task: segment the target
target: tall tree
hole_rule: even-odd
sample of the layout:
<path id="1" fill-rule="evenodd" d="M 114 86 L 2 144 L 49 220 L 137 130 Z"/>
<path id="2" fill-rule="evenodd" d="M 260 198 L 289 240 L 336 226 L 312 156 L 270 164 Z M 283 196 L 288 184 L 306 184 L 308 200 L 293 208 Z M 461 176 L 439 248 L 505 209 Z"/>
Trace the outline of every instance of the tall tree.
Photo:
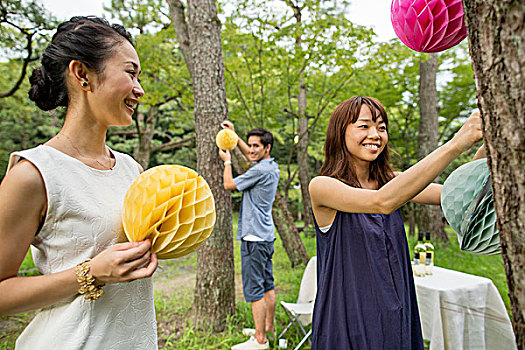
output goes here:
<path id="1" fill-rule="evenodd" d="M 228 118 L 220 32 L 221 26 L 214 0 L 188 0 L 187 22 L 184 7 L 180 0 L 168 0 L 171 15 L 179 43 L 188 43 L 189 52 L 184 53 L 184 57 L 191 60 L 188 65 L 192 76 L 194 96 L 194 110 L 197 147 L 197 170 L 207 181 L 214 195 L 217 214 L 217 219 L 213 233 L 198 251 L 196 284 L 193 306 L 197 323 L 209 326 L 216 331 L 223 330 L 227 316 L 235 314 L 235 302 L 231 202 L 230 194 L 224 190 L 222 179 L 223 168 L 217 153 L 214 139 L 221 121 Z"/>
<path id="2" fill-rule="evenodd" d="M 304 69 L 307 67 L 302 66 L 298 72 L 298 84 L 299 90 L 297 114 L 297 161 L 299 182 L 302 196 L 303 214 L 305 226 L 309 226 L 313 223 L 311 202 L 308 189 L 308 186 L 311 179 L 310 164 L 310 159 L 308 154 L 309 134 L 308 117 L 306 113 L 307 105 L 307 89 Z M 293 14 L 298 28 L 294 33 L 295 47 L 297 56 L 303 55 L 302 50 L 302 37 L 301 33 L 302 17 L 302 10 L 305 5 L 301 6 L 298 1 L 289 0 L 285 0 L 286 4 L 293 10 Z"/>
<path id="3" fill-rule="evenodd" d="M 282 85 L 275 79 L 276 69 L 268 69 L 272 64 L 273 57 L 279 49 L 270 39 L 266 42 L 250 33 L 242 33 L 232 22 L 229 17 L 222 33 L 224 43 L 225 67 L 229 81 L 229 88 L 233 90 L 229 98 L 229 107 L 232 107 L 234 112 L 240 113 L 244 116 L 237 125 L 247 124 L 248 128 L 261 127 L 268 127 L 279 142 L 275 142 L 271 153 L 280 160 L 284 158 L 280 152 L 283 137 L 281 131 L 287 125 L 276 123 L 279 106 L 278 102 L 284 93 Z M 308 257 L 289 207 L 287 191 L 282 189 L 287 186 L 287 182 L 281 181 L 276 195 L 273 208 L 273 214 L 275 225 L 292 267 L 302 264 L 307 265 Z M 242 173 L 243 167 L 236 166 L 237 173 Z M 286 158 L 291 162 L 290 156 Z M 241 57 L 237 54 L 241 52 Z"/>
<path id="4" fill-rule="evenodd" d="M 502 255 L 507 277 L 514 329 L 518 348 L 525 349 L 525 160 L 525 6 L 522 1 L 508 0 L 472 0 L 464 2 L 470 49 L 476 81 L 477 93 L 484 123 L 484 139 L 487 149 L 489 166 L 502 251 Z"/>
<path id="5" fill-rule="evenodd" d="M 436 80 L 438 68 L 438 58 L 437 54 L 429 54 L 426 60 L 421 56 L 420 61 L 419 98 L 419 106 L 420 114 L 418 140 L 418 160 L 422 159 L 438 147 L 439 136 L 438 107 L 438 96 L 436 86 Z M 441 208 L 437 206 L 430 206 L 424 205 L 419 207 L 418 228 L 420 232 L 430 231 L 434 238 L 448 244 L 448 238 L 445 232 L 442 217 Z"/>
<path id="6" fill-rule="evenodd" d="M 233 22 L 239 26 L 241 31 L 257 36 L 274 50 L 262 61 L 269 64 L 249 75 L 256 82 L 265 81 L 264 90 L 271 93 L 280 91 L 276 98 L 266 99 L 273 102 L 264 104 L 265 111 L 265 122 L 280 129 L 284 146 L 284 154 L 289 160 L 287 167 L 282 173 L 285 178 L 282 188 L 284 198 L 288 201 L 288 190 L 300 183 L 302 199 L 300 206 L 307 205 L 306 209 L 301 207 L 303 214 L 311 214 L 307 189 L 313 164 L 312 153 L 318 160 L 323 147 L 318 144 L 310 148 L 311 139 L 323 135 L 325 130 L 319 131 L 326 123 L 329 112 L 341 100 L 349 97 L 348 92 L 359 61 L 364 55 L 371 41 L 372 30 L 357 26 L 347 20 L 346 13 L 348 1 L 322 1 L 286 0 L 263 2 L 256 0 L 235 0 Z M 240 102 L 249 106 L 249 94 L 245 92 Z M 236 76 L 238 66 L 228 66 L 231 76 Z M 271 111 L 275 106 L 279 107 L 276 112 Z M 231 106 L 234 115 L 235 106 Z M 272 122 L 279 118 L 278 123 Z"/>

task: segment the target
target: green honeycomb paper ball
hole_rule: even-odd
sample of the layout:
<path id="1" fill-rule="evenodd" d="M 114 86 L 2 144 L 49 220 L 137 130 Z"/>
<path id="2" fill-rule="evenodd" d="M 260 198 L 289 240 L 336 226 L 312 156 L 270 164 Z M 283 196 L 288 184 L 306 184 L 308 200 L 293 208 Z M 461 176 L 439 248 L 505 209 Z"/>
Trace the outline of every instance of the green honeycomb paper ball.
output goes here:
<path id="1" fill-rule="evenodd" d="M 441 195 L 441 206 L 445 217 L 452 228 L 456 231 L 461 249 L 474 254 L 486 255 L 497 254 L 501 252 L 492 193 L 488 167 L 486 159 L 480 159 L 463 165 L 450 174 L 444 183 Z"/>

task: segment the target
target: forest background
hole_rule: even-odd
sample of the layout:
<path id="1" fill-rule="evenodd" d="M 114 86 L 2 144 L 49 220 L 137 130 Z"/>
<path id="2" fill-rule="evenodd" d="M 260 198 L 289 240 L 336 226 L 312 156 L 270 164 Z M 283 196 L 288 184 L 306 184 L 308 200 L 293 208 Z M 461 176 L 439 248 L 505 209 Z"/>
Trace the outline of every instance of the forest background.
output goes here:
<path id="1" fill-rule="evenodd" d="M 323 160 L 323 141 L 330 113 L 340 102 L 354 95 L 374 96 L 384 104 L 389 114 L 389 144 L 393 151 L 392 161 L 396 169 L 404 171 L 433 149 L 452 138 L 472 110 L 477 107 L 476 90 L 467 41 L 441 54 L 422 54 L 410 50 L 397 39 L 378 41 L 373 29 L 348 21 L 348 1 L 280 1 L 231 0 L 218 2 L 218 9 L 228 115 L 241 136 L 251 128 L 263 127 L 273 131 L 276 140 L 272 153 L 282 168 L 276 208 L 278 216 L 287 220 L 275 220 L 291 266 L 303 265 L 316 250 L 308 247 L 312 239 L 312 223 L 306 186 L 310 178 L 317 175 Z M 161 164 L 179 164 L 197 169 L 197 156 L 193 73 L 184 54 L 184 41 L 178 40 L 176 14 L 180 1 L 140 0 L 113 0 L 105 8 L 105 18 L 124 24 L 133 34 L 142 66 L 141 84 L 146 92 L 130 128 L 109 129 L 107 141 L 111 148 L 131 154 L 146 168 Z M 4 175 L 9 155 L 12 151 L 33 147 L 46 141 L 60 130 L 65 110 L 60 108 L 50 112 L 41 112 L 27 97 L 28 75 L 38 63 L 40 53 L 49 41 L 58 20 L 39 3 L 30 1 L 1 0 L 0 71 L 3 77 L 0 81 L 0 177 Z M 440 214 L 426 212 L 420 207 L 409 203 L 402 210 L 411 236 L 417 231 L 431 229 L 434 238 L 444 250 L 448 249 L 449 240 Z M 442 182 L 453 169 L 472 158 L 474 149 L 456 160 L 435 182 Z M 240 193 L 233 192 L 231 202 L 234 213 L 239 207 Z M 300 245 L 300 249 L 286 249 L 286 241 Z M 236 170 L 242 172 L 242 160 L 236 160 Z"/>
<path id="2" fill-rule="evenodd" d="M 281 190 L 295 218 L 302 220 L 305 216 L 300 175 L 306 173 L 311 177 L 317 174 L 322 163 L 324 135 L 329 116 L 337 104 L 354 95 L 374 96 L 384 104 L 389 114 L 389 145 L 394 150 L 393 163 L 397 170 L 405 170 L 418 160 L 418 142 L 420 119 L 420 64 L 437 57 L 437 66 L 433 81 L 436 88 L 438 126 L 436 147 L 450 139 L 477 105 L 474 79 L 466 41 L 442 54 L 423 54 L 410 50 L 396 38 L 386 42 L 378 42 L 372 29 L 347 21 L 348 1 L 305 2 L 302 11 L 302 22 L 298 24 L 293 11 L 284 1 L 275 1 L 262 5 L 257 1 L 221 1 L 218 8 L 222 24 L 221 35 L 229 117 L 235 124 L 240 135 L 255 127 L 269 128 L 277 139 L 272 154 L 281 165 Z M 108 133 L 108 144 L 117 150 L 132 154 L 146 168 L 165 163 L 174 163 L 196 168 L 195 130 L 193 114 L 193 94 L 191 77 L 178 44 L 167 1 L 114 0 L 105 9 L 104 17 L 124 24 L 133 34 L 142 64 L 142 84 L 146 92 L 132 126 L 126 129 L 111 129 Z M 35 146 L 50 138 L 60 129 L 65 110 L 60 108 L 50 112 L 42 112 L 27 98 L 28 76 L 38 62 L 40 52 L 50 39 L 57 22 L 56 18 L 37 3 L 2 0 L 6 4 L 21 4 L 16 18 L 12 12 L 10 20 L 25 30 L 2 24 L 0 72 L 3 78 L 0 82 L 0 145 L 0 176 L 4 176 L 10 152 Z M 443 181 L 449 172 L 470 158 L 471 152 L 456 161 L 437 181 Z M 307 162 L 299 167 L 298 159 L 306 155 Z M 240 195 L 233 193 L 234 205 L 239 202 Z M 301 35 L 301 46 L 297 46 L 296 38 Z M 300 125 L 306 118 L 307 126 Z M 14 94 L 5 95 L 14 89 Z M 221 9 L 228 8 L 228 14 Z"/>

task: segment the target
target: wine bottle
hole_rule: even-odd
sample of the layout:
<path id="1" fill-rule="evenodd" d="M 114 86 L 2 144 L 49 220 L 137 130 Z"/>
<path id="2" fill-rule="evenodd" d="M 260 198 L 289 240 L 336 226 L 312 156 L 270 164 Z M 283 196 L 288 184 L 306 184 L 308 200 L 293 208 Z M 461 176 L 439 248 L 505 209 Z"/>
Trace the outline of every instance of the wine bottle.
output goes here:
<path id="1" fill-rule="evenodd" d="M 423 233 L 419 231 L 418 237 L 418 241 L 414 248 L 414 275 L 420 277 L 424 277 L 425 275 L 426 250 L 423 241 Z"/>
<path id="2" fill-rule="evenodd" d="M 433 273 L 434 259 L 434 247 L 430 240 L 430 231 L 427 231 L 425 237 L 425 241 L 424 245 L 426 250 L 425 253 L 426 260 L 425 265 L 425 274 L 428 275 L 432 275 Z"/>

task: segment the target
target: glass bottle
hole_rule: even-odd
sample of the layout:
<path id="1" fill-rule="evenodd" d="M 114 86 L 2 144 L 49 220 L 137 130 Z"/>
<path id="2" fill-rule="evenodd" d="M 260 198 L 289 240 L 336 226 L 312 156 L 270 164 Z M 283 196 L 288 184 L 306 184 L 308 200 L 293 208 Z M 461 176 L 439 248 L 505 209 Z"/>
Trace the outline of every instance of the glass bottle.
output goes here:
<path id="1" fill-rule="evenodd" d="M 425 248 L 425 255 L 426 259 L 425 264 L 425 274 L 428 275 L 432 275 L 433 273 L 434 259 L 434 247 L 430 240 L 430 231 L 427 231 L 425 235 L 425 240 L 424 244 Z"/>
<path id="2" fill-rule="evenodd" d="M 414 275 L 420 277 L 424 277 L 425 275 L 426 250 L 425 246 L 423 242 L 423 232 L 419 232 L 418 235 L 418 241 L 414 248 Z"/>

